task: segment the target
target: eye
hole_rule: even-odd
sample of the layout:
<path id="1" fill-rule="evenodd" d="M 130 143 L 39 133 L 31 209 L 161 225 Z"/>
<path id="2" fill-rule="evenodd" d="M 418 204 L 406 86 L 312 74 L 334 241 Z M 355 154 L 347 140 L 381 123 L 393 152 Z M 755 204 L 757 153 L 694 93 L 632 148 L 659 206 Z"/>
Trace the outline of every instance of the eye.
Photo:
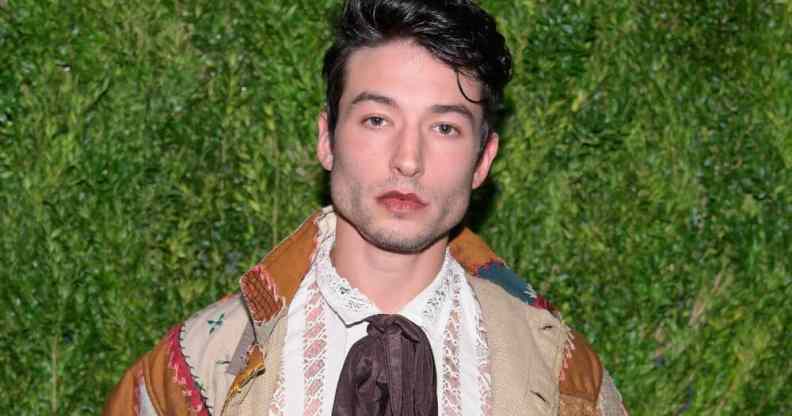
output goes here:
<path id="1" fill-rule="evenodd" d="M 452 125 L 447 123 L 439 123 L 434 126 L 434 130 L 442 135 L 447 136 L 452 136 L 459 135 L 460 133 L 459 129 Z"/>
<path id="2" fill-rule="evenodd" d="M 375 128 L 381 128 L 385 126 L 387 122 L 386 121 L 384 117 L 378 116 L 369 116 L 371 117 L 367 117 L 363 120 L 363 124 L 368 127 Z"/>

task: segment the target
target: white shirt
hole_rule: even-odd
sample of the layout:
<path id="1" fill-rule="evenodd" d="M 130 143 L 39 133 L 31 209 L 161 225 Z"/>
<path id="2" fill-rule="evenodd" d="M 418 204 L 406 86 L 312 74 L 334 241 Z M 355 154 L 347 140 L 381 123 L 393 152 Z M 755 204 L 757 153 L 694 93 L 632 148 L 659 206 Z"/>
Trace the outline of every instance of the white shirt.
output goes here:
<path id="1" fill-rule="evenodd" d="M 367 297 L 336 272 L 329 255 L 335 241 L 334 230 L 330 229 L 318 236 L 318 248 L 310 268 L 288 308 L 287 329 L 277 387 L 270 408 L 270 415 L 331 415 L 337 385 L 345 358 L 353 344 L 365 336 L 368 323 L 363 320 L 369 316 L 382 313 Z M 403 308 L 399 313 L 422 328 L 430 341 L 436 368 L 439 415 L 486 415 L 491 413 L 491 394 L 488 349 L 479 305 L 465 277 L 464 268 L 446 251 L 444 260 L 439 272 L 432 282 Z"/>

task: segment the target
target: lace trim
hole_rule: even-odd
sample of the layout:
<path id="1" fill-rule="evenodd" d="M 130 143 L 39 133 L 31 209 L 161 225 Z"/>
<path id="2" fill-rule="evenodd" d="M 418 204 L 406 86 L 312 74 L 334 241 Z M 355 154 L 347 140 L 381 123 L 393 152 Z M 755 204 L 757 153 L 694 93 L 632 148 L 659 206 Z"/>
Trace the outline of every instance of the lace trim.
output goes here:
<path id="1" fill-rule="evenodd" d="M 481 404 L 481 414 L 485 416 L 491 416 L 493 405 L 492 401 L 491 378 L 491 371 L 487 338 L 487 332 L 479 306 L 477 303 L 476 312 L 477 329 L 476 348 L 476 357 L 478 365 L 478 381 Z"/>
<path id="2" fill-rule="evenodd" d="M 459 288 L 455 287 L 452 296 L 452 308 L 446 328 L 443 345 L 442 382 L 442 414 L 446 416 L 456 416 L 461 415 L 461 387 L 459 362 L 460 358 L 459 343 L 461 320 L 460 313 L 461 309 Z"/>
<path id="3" fill-rule="evenodd" d="M 335 241 L 335 235 L 330 235 L 322 240 L 316 255 L 316 281 L 327 301 L 339 315 L 346 325 L 351 325 L 379 312 L 365 295 L 357 289 L 352 287 L 348 281 L 337 273 L 330 259 L 330 252 Z"/>
<path id="4" fill-rule="evenodd" d="M 281 416 L 285 414 L 286 410 L 286 400 L 284 380 L 285 380 L 285 366 L 281 365 L 276 383 L 277 387 L 273 396 L 269 409 L 269 416 Z"/>
<path id="5" fill-rule="evenodd" d="M 366 295 L 351 286 L 348 280 L 338 274 L 330 259 L 330 253 L 335 241 L 334 235 L 329 235 L 321 241 L 315 258 L 316 278 L 318 285 L 328 304 L 332 307 L 347 326 L 357 323 L 369 316 L 382 313 L 370 300 Z M 424 326 L 428 326 L 437 321 L 455 282 L 464 281 L 464 270 L 455 261 L 447 249 L 441 269 L 438 273 L 439 278 L 407 305 L 404 310 L 415 310 L 417 316 L 419 309 Z"/>
<path id="6" fill-rule="evenodd" d="M 427 324 L 436 321 L 452 290 L 452 283 L 463 281 L 464 277 L 461 268 L 452 268 L 453 260 L 448 250 L 446 250 L 443 264 L 439 273 L 440 277 L 440 282 L 439 287 L 435 288 L 426 301 L 422 314 L 424 319 Z"/>
<path id="7" fill-rule="evenodd" d="M 305 310 L 305 330 L 303 340 L 304 349 L 303 354 L 304 392 L 304 415 L 309 416 L 320 415 L 322 408 L 322 403 L 324 395 L 325 369 L 327 346 L 327 333 L 323 303 L 323 299 L 317 284 L 313 283 L 308 289 L 308 300 Z"/>

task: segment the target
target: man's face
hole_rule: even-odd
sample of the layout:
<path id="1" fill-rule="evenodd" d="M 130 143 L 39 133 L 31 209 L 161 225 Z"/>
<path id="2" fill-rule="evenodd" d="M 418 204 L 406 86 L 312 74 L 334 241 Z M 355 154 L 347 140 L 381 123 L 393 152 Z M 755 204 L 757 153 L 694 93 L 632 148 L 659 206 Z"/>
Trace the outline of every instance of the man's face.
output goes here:
<path id="1" fill-rule="evenodd" d="M 325 114 L 320 115 L 317 153 L 322 165 L 331 172 L 331 196 L 340 221 L 348 222 L 364 239 L 383 250 L 406 253 L 418 252 L 446 236 L 450 229 L 460 222 L 467 208 L 471 190 L 483 183 L 497 150 L 498 140 L 494 133 L 478 159 L 483 115 L 481 106 L 468 101 L 460 91 L 455 71 L 434 57 L 423 48 L 409 41 L 395 41 L 373 48 L 362 48 L 352 53 L 346 62 L 344 90 L 340 100 L 334 142 L 330 138 Z M 467 96 L 474 100 L 479 100 L 481 85 L 477 82 L 460 74 L 459 81 Z"/>

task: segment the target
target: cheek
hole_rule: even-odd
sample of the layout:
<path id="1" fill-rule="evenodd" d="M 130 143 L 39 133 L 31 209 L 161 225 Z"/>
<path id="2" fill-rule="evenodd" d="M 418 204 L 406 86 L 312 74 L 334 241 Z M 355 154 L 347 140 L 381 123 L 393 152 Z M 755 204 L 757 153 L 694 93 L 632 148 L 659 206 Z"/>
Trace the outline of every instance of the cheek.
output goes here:
<path id="1" fill-rule="evenodd" d="M 352 173 L 356 172 L 361 175 L 368 176 L 375 174 L 383 169 L 387 169 L 389 157 L 389 145 L 390 141 L 385 137 L 368 134 L 364 129 L 347 126 L 344 126 L 338 130 L 339 135 L 336 138 L 334 153 L 334 159 L 342 164 L 345 171 Z"/>
<path id="2" fill-rule="evenodd" d="M 475 166 L 475 155 L 465 149 L 445 149 L 437 154 L 429 164 L 434 167 L 436 182 L 443 184 L 448 188 L 446 192 L 458 191 L 459 188 L 471 188 Z"/>
<path id="3" fill-rule="evenodd" d="M 359 182 L 375 176 L 379 167 L 383 165 L 382 158 L 376 150 L 370 147 L 350 141 L 343 144 L 337 142 L 336 145 L 334 159 L 334 170 L 336 174 Z"/>

